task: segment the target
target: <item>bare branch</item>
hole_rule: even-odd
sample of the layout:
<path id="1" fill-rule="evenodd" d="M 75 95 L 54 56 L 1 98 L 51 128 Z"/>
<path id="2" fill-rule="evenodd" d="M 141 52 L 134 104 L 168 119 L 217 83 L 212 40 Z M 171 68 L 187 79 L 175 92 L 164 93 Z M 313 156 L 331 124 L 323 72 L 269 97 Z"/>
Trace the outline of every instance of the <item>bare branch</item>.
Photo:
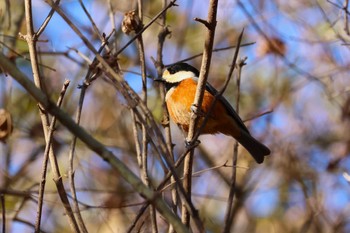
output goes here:
<path id="1" fill-rule="evenodd" d="M 47 170 L 47 166 L 49 158 L 50 148 L 52 147 L 53 135 L 56 123 L 56 117 L 53 117 L 50 124 L 48 138 L 45 148 L 44 156 L 42 164 L 41 176 L 41 180 L 40 184 L 37 210 L 37 214 L 35 226 L 35 232 L 40 232 L 40 228 L 42 215 L 42 209 L 44 197 L 46 178 Z M 57 102 L 57 106 L 60 108 L 63 101 L 63 99 L 69 84 L 69 80 L 66 80 L 63 85 L 59 98 Z"/>
<path id="2" fill-rule="evenodd" d="M 51 9 L 48 15 L 44 21 L 43 23 L 35 34 L 35 37 L 37 38 L 41 37 L 40 36 L 44 31 L 51 19 L 55 11 L 54 9 Z M 55 5 L 59 6 L 60 0 L 56 0 Z"/>
<path id="3" fill-rule="evenodd" d="M 239 146 L 238 141 L 235 141 L 233 152 L 232 161 L 233 161 L 231 178 L 231 182 L 229 195 L 228 199 L 227 204 L 225 219 L 225 223 L 223 231 L 224 233 L 228 233 L 231 231 L 231 227 L 233 223 L 232 214 L 233 204 L 236 191 L 236 179 L 237 173 L 236 171 L 238 155 L 238 148 Z M 245 64 L 246 58 L 239 61 L 238 64 L 236 62 L 238 52 L 237 52 L 234 57 L 235 57 L 231 65 L 233 67 L 237 65 L 238 66 L 238 74 L 236 82 L 237 84 L 236 108 L 237 115 L 239 113 L 240 90 L 240 88 L 242 69 Z M 243 34 L 243 30 L 240 37 L 241 40 Z"/>

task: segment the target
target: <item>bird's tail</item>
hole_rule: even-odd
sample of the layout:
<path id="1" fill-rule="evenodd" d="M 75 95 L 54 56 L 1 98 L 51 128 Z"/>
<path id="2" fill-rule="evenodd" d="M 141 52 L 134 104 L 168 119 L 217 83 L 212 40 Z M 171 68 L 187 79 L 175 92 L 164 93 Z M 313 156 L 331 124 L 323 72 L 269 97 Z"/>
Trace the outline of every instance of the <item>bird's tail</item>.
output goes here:
<path id="1" fill-rule="evenodd" d="M 253 156 L 257 163 L 261 164 L 264 160 L 264 156 L 266 156 L 270 154 L 271 153 L 270 149 L 263 144 L 258 141 L 249 134 L 245 132 L 241 132 L 241 134 L 237 139 L 238 142 Z"/>

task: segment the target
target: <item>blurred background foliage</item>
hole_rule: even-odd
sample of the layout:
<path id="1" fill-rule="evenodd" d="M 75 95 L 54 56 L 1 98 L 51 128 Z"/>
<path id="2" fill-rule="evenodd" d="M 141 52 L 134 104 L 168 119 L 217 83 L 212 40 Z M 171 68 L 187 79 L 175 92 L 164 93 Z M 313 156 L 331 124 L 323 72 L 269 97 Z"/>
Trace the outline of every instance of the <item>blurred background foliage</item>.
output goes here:
<path id="1" fill-rule="evenodd" d="M 238 156 L 237 183 L 241 190 L 237 198 L 232 232 L 350 232 L 350 162 L 349 158 L 350 146 L 350 54 L 349 47 L 350 39 L 347 0 L 318 1 L 254 0 L 239 1 L 220 0 L 214 48 L 223 48 L 235 45 L 240 31 L 245 28 L 243 43 L 250 44 L 241 48 L 240 58 L 247 57 L 247 65 L 242 68 L 240 114 L 256 137 L 271 147 L 272 153 L 261 166 L 256 164 L 241 147 Z M 37 104 L 24 89 L 1 71 L 0 88 L 0 107 L 12 116 L 13 133 L 0 142 L 0 190 L 4 197 L 8 232 L 32 232 L 36 210 L 36 200 L 42 160 L 45 144 Z M 89 232 L 126 232 L 144 200 L 105 163 L 82 143 L 78 141 L 75 160 L 75 179 L 83 217 Z M 81 85 L 89 66 L 80 53 L 92 60 L 93 56 L 58 14 L 55 14 L 39 39 L 38 48 L 41 72 L 45 79 L 47 93 L 53 100 L 57 99 L 65 79 L 71 80 L 62 108 L 74 117 L 79 98 Z M 231 174 L 232 155 L 234 140 L 223 135 L 205 136 L 200 137 L 202 143 L 195 153 L 193 188 L 193 200 L 209 232 L 221 232 L 224 219 Z M 81 121 L 83 127 L 112 151 L 135 173 L 139 175 L 130 111 L 123 98 L 110 83 L 101 78 L 94 81 L 88 88 Z M 171 33 L 165 40 L 163 64 L 170 64 L 202 52 L 206 29 L 193 18 L 206 18 L 209 0 L 180 1 L 167 12 L 166 23 Z M 23 0 L 8 1 L 0 0 L 0 48 L 28 77 L 32 78 L 27 46 L 18 33 L 26 34 Z M 121 33 L 121 22 L 125 12 L 135 9 L 137 1 L 117 0 L 88 0 L 83 2 L 100 32 L 108 35 L 115 29 L 111 44 L 117 49 L 126 44 L 132 36 Z M 148 75 L 148 106 L 160 125 L 162 118 L 162 100 L 158 88 L 150 79 L 157 76 L 152 59 L 157 57 L 158 34 L 163 26 L 159 20 L 143 33 Z M 42 229 L 46 232 L 71 232 L 49 170 L 47 178 Z M 124 77 L 135 91 L 141 94 L 140 64 L 136 44 L 131 44 L 118 58 Z M 97 49 L 101 43 L 78 0 L 61 0 L 60 6 Z M 222 86 L 229 70 L 234 50 L 228 49 L 213 53 L 209 80 L 217 89 Z M 69 186 L 67 177 L 68 156 L 72 135 L 59 123 L 55 132 L 54 146 L 65 185 Z M 154 152 L 149 150 L 149 168 L 152 183 L 156 185 L 163 179 L 164 173 Z M 33 0 L 34 25 L 37 30 L 51 9 L 45 1 Z M 143 2 L 144 25 L 162 10 L 162 0 L 152 0 Z M 177 126 L 171 125 L 176 158 L 184 151 L 184 139 Z M 236 98 L 237 90 L 234 76 L 224 95 L 233 104 Z M 159 232 L 166 232 L 167 223 L 158 215 Z M 141 232 L 150 232 L 146 216 L 140 225 Z M 201 56 L 187 61 L 199 69 Z M 163 193 L 166 200 L 170 199 L 169 189 Z M 9 190 L 20 192 L 10 194 Z"/>

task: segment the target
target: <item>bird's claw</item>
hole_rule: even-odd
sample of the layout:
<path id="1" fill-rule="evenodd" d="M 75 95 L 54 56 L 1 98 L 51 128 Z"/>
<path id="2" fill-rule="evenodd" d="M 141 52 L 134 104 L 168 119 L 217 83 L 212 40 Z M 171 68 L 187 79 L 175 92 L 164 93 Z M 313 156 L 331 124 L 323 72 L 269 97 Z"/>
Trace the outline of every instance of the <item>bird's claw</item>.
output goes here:
<path id="1" fill-rule="evenodd" d="M 190 140 L 192 141 L 185 140 L 185 146 L 187 149 L 191 149 L 198 146 L 201 142 L 199 141 L 201 140 L 194 140 L 196 141 Z"/>
<path id="2" fill-rule="evenodd" d="M 205 116 L 205 114 L 200 108 L 199 109 L 197 105 L 193 104 L 192 104 L 190 108 L 192 113 L 193 113 L 199 116 Z"/>

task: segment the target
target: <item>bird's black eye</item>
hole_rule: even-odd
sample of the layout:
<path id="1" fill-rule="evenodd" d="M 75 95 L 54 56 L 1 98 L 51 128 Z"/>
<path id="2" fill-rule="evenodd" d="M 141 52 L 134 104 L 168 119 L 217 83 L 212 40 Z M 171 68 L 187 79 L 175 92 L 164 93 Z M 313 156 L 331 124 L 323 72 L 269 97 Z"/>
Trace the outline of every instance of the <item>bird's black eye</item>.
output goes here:
<path id="1" fill-rule="evenodd" d="M 167 69 L 170 74 L 174 74 L 178 71 L 172 67 L 170 67 Z"/>

